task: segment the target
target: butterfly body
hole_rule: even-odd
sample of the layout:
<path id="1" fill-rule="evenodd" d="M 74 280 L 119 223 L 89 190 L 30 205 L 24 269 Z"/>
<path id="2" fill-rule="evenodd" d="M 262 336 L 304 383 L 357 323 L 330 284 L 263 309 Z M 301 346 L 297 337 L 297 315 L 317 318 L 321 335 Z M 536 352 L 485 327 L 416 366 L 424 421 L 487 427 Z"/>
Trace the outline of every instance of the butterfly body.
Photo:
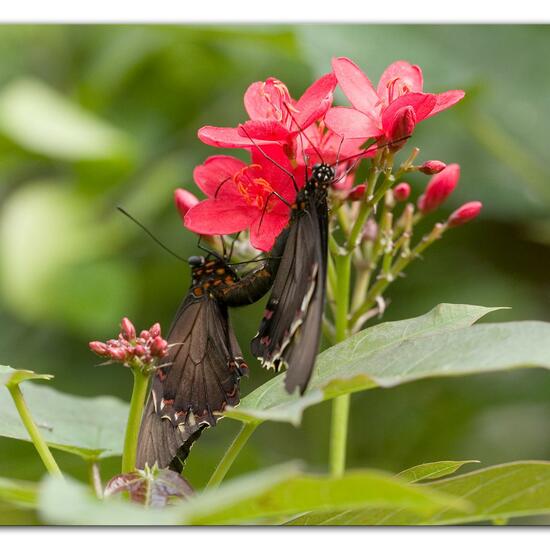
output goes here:
<path id="1" fill-rule="evenodd" d="M 314 166 L 312 175 L 297 195 L 291 209 L 291 217 L 285 240 L 285 244 L 277 274 L 274 279 L 272 292 L 257 334 L 251 344 L 252 353 L 259 358 L 264 367 L 278 369 L 285 365 L 288 369 L 284 386 L 290 394 L 297 388 L 303 394 L 310 379 L 320 342 L 321 328 L 325 297 L 328 236 L 328 215 L 327 196 L 328 188 L 334 177 L 334 170 L 327 163 Z"/>

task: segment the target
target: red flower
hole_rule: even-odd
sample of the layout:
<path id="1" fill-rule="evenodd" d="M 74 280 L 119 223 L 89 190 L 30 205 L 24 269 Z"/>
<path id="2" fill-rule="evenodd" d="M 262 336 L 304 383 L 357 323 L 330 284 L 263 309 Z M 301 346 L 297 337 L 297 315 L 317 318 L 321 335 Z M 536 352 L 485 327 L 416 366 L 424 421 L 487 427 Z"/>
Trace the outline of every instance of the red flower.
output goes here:
<path id="1" fill-rule="evenodd" d="M 231 234 L 250 228 L 250 242 L 255 248 L 265 251 L 270 251 L 278 235 L 289 221 L 289 209 L 287 204 L 293 202 L 295 197 L 295 189 L 289 173 L 293 173 L 300 187 L 303 183 L 303 170 L 293 169 L 282 148 L 272 144 L 261 148 L 272 160 L 267 159 L 260 151 L 252 150 L 252 164 L 246 164 L 237 158 L 221 155 L 208 158 L 205 163 L 195 168 L 194 177 L 196 183 L 208 198 L 192 208 L 185 214 L 184 223 L 187 228 L 198 234 L 213 235 Z"/>
<path id="2" fill-rule="evenodd" d="M 450 164 L 440 172 L 432 177 L 429 182 L 424 193 L 418 198 L 418 206 L 421 212 L 425 214 L 434 210 L 440 206 L 454 190 L 458 182 L 460 175 L 460 168 L 458 164 Z"/>
<path id="3" fill-rule="evenodd" d="M 333 69 L 339 84 L 353 107 L 334 107 L 326 114 L 326 124 L 335 132 L 348 138 L 361 138 L 365 139 L 383 136 L 390 141 L 397 128 L 413 125 L 452 106 L 464 97 L 464 92 L 460 90 L 453 90 L 440 94 L 428 94 L 422 92 L 423 84 L 422 72 L 420 68 L 405 61 L 398 61 L 388 66 L 382 75 L 376 90 L 366 75 L 347 57 L 333 59 Z M 407 112 L 405 125 L 399 122 Z"/>
<path id="4" fill-rule="evenodd" d="M 198 198 L 194 194 L 189 191 L 185 189 L 177 188 L 174 193 L 174 200 L 182 218 L 182 219 L 189 210 L 200 202 Z"/>
<path id="5" fill-rule="evenodd" d="M 452 213 L 448 219 L 447 223 L 449 227 L 455 227 L 466 223 L 478 216 L 482 208 L 482 203 L 478 201 L 473 201 L 464 204 Z"/>
<path id="6" fill-rule="evenodd" d="M 446 166 L 444 162 L 436 160 L 430 160 L 425 162 L 420 166 L 419 170 L 425 174 L 430 175 L 436 174 L 442 171 Z"/>
<path id="7" fill-rule="evenodd" d="M 269 78 L 264 82 L 254 82 L 247 90 L 244 97 L 244 104 L 250 119 L 238 128 L 225 128 L 210 126 L 205 126 L 198 130 L 198 137 L 206 144 L 218 147 L 243 148 L 250 148 L 254 146 L 251 139 L 260 143 L 264 142 L 275 142 L 283 144 L 290 144 L 298 132 L 307 128 L 317 120 L 323 117 L 332 104 L 333 92 L 336 85 L 336 77 L 330 73 L 325 75 L 312 84 L 297 101 L 291 97 L 285 84 L 274 78 Z"/>

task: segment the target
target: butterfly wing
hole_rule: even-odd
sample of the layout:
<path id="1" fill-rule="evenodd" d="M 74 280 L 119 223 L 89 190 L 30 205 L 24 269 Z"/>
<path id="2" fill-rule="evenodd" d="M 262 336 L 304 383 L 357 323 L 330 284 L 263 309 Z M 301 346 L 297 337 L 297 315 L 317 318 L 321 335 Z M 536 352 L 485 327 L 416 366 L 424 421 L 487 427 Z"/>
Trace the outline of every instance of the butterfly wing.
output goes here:
<path id="1" fill-rule="evenodd" d="M 235 406 L 239 401 L 239 379 L 247 370 L 242 354 L 228 320 L 227 309 L 225 305 L 206 295 L 199 298 L 189 295 L 180 307 L 168 336 L 170 351 L 166 359 L 167 367 L 159 368 L 155 375 L 139 435 L 137 461 L 137 467 L 142 468 L 146 462 L 151 465 L 157 462 L 160 468 L 168 467 L 175 458 L 185 459 L 193 442 L 198 438 L 205 427 L 213 426 L 228 405 Z"/>
<path id="2" fill-rule="evenodd" d="M 327 232 L 327 219 L 326 202 L 318 206 L 313 197 L 308 199 L 308 208 L 301 211 L 291 224 L 285 248 L 273 286 L 272 293 L 258 332 L 251 345 L 252 353 L 262 361 L 263 366 L 279 369 L 281 365 L 287 365 L 288 371 L 285 380 L 285 387 L 290 394 L 298 387 L 301 394 L 305 391 L 313 370 L 316 355 L 319 347 L 325 295 Z"/>

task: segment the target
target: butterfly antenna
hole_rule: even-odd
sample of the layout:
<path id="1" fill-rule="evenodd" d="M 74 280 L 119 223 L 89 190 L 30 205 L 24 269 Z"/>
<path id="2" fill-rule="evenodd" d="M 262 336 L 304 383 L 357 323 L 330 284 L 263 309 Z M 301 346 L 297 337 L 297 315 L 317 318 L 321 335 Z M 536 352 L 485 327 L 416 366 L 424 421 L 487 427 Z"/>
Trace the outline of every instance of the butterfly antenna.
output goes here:
<path id="1" fill-rule="evenodd" d="M 300 126 L 296 119 L 292 113 L 287 103 L 285 101 L 284 105 L 287 111 L 293 122 L 297 127 L 299 131 L 299 135 L 304 137 L 313 149 L 318 156 L 322 164 L 324 164 L 324 160 L 319 149 L 315 146 L 311 139 L 306 135 L 304 131 Z M 303 149 L 303 143 L 302 146 Z"/>
<path id="2" fill-rule="evenodd" d="M 117 210 L 118 210 L 128 218 L 142 229 L 149 237 L 166 251 L 179 260 L 187 263 L 187 260 L 180 256 L 169 248 L 162 242 L 143 224 L 139 221 L 123 208 L 121 206 L 117 206 Z"/>

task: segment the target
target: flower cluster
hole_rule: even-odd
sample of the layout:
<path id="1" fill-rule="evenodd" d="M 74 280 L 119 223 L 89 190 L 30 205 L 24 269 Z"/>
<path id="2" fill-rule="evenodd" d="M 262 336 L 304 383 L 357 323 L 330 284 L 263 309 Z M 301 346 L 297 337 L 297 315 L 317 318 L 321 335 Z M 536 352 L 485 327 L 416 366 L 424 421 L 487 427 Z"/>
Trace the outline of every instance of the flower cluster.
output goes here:
<path id="1" fill-rule="evenodd" d="M 194 170 L 194 181 L 207 198 L 200 202 L 189 190 L 177 189 L 175 195 L 176 204 L 187 228 L 202 236 L 225 235 L 248 230 L 251 246 L 269 252 L 277 236 L 288 221 L 291 205 L 298 189 L 303 185 L 312 166 L 319 161 L 335 166 L 336 178 L 332 185 L 332 193 L 336 203 L 373 201 L 375 188 L 367 182 L 355 182 L 360 160 L 367 159 L 381 171 L 390 169 L 394 154 L 404 146 L 418 123 L 439 113 L 455 104 L 465 96 L 463 90 L 451 90 L 440 94 L 423 92 L 423 76 L 420 68 L 405 61 L 397 61 L 385 69 L 376 88 L 358 66 L 349 59 L 341 57 L 333 60 L 332 71 L 315 81 L 298 100 L 294 99 L 284 83 L 275 78 L 251 84 L 244 94 L 244 105 L 249 118 L 238 126 L 232 128 L 204 126 L 197 133 L 204 143 L 216 147 L 245 149 L 251 155 L 248 163 L 227 155 L 212 156 Z M 428 214 L 438 208 L 454 189 L 459 176 L 459 166 L 431 159 L 416 167 L 410 162 L 400 170 L 399 177 L 412 170 L 434 176 L 419 199 L 417 205 L 420 215 Z M 394 178 L 393 199 L 404 203 L 410 195 L 410 185 Z M 348 107 L 333 106 L 333 92 L 338 84 L 352 105 Z M 467 211 L 472 215 L 476 210 L 470 207 Z M 450 226 L 458 225 L 454 217 Z M 384 145 L 384 155 L 379 155 Z"/>
<path id="2" fill-rule="evenodd" d="M 98 355 L 112 362 L 121 363 L 128 367 L 135 367 L 146 370 L 152 369 L 157 361 L 168 354 L 168 342 L 162 338 L 160 324 L 156 323 L 148 330 L 141 331 L 138 337 L 135 327 L 129 319 L 124 317 L 121 322 L 121 331 L 116 339 L 110 339 L 105 342 L 93 341 L 89 343 L 89 348 Z"/>

